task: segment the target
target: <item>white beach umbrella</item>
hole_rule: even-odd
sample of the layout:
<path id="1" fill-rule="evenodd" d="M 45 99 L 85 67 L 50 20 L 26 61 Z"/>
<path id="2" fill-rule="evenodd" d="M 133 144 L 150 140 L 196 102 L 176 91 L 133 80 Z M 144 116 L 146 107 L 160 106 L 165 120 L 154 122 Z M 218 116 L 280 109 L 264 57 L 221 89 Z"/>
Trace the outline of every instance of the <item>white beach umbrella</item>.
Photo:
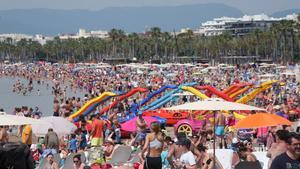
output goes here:
<path id="1" fill-rule="evenodd" d="M 52 128 L 54 132 L 55 132 L 60 136 L 62 136 L 74 132 L 77 128 L 73 123 L 62 117 L 48 116 L 49 117 L 44 117 L 39 120 L 39 123 L 36 123 L 32 125 L 32 129 L 34 134 L 38 136 L 45 136 L 45 135 L 48 131 L 49 128 Z"/>
<path id="2" fill-rule="evenodd" d="M 219 67 L 210 66 L 212 67 L 208 67 L 205 69 L 212 70 L 217 70 L 218 68 Z"/>
<path id="3" fill-rule="evenodd" d="M 215 121 L 216 115 L 216 111 L 226 110 L 229 111 L 246 110 L 265 111 L 265 109 L 258 108 L 256 107 L 238 103 L 225 101 L 221 99 L 215 98 L 209 98 L 211 99 L 206 99 L 203 101 L 193 102 L 180 105 L 171 107 L 170 108 L 166 108 L 166 110 L 206 110 L 213 111 L 214 113 L 214 131 L 216 127 Z M 214 135 L 214 137 L 213 141 L 214 141 L 213 147 L 214 165 L 215 163 L 215 147 L 216 135 Z"/>
<path id="4" fill-rule="evenodd" d="M 178 75 L 175 73 L 170 73 L 165 76 L 170 77 L 174 77 Z"/>
<path id="5" fill-rule="evenodd" d="M 9 126 L 18 125 L 33 124 L 38 122 L 38 120 L 36 119 L 26 117 L 22 116 L 12 115 L 7 114 L 4 112 L 0 112 L 0 125 L 3 126 Z"/>
<path id="6" fill-rule="evenodd" d="M 285 66 L 280 66 L 276 67 L 276 69 L 285 69 L 287 67 Z"/>
<path id="7" fill-rule="evenodd" d="M 239 103 L 233 102 L 224 101 L 224 100 L 216 98 L 209 98 L 211 99 L 206 99 L 202 101 L 188 103 L 180 105 L 167 108 L 165 109 L 168 110 L 204 110 L 215 111 L 226 110 L 231 111 L 244 110 L 248 110 L 265 111 L 265 109 L 263 109 L 252 106 Z"/>
<path id="8" fill-rule="evenodd" d="M 160 74 L 160 73 L 156 71 L 152 71 L 148 74 L 151 75 L 156 75 Z"/>
<path id="9" fill-rule="evenodd" d="M 280 75 L 293 76 L 297 75 L 293 72 L 282 72 L 284 73 L 280 73 Z"/>
<path id="10" fill-rule="evenodd" d="M 274 74 L 262 74 L 257 76 L 260 76 L 258 77 L 265 78 L 270 78 L 268 77 L 272 78 L 270 77 L 276 77 L 278 75 Z"/>
<path id="11" fill-rule="evenodd" d="M 166 63 L 168 64 L 163 64 L 157 66 L 163 68 L 171 67 L 173 65 Z"/>

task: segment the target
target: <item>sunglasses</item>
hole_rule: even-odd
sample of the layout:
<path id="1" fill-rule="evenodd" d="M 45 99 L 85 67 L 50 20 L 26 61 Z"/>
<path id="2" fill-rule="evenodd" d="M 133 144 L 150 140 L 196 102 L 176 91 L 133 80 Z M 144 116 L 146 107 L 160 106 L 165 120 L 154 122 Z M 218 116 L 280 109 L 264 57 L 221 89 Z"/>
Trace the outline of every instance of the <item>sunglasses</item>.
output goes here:
<path id="1" fill-rule="evenodd" d="M 72 161 L 75 163 L 76 163 L 80 162 L 77 160 Z"/>

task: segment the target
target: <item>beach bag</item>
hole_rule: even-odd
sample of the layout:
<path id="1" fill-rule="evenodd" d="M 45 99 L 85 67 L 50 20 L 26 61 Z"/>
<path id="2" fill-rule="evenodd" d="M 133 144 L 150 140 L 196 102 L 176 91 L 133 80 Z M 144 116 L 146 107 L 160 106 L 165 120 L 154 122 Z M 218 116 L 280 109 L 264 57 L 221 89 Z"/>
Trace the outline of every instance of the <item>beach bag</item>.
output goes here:
<path id="1" fill-rule="evenodd" d="M 0 145 L 0 169 L 32 169 L 34 168 L 34 164 L 30 149 L 29 148 L 26 144 L 20 143 L 6 143 Z"/>

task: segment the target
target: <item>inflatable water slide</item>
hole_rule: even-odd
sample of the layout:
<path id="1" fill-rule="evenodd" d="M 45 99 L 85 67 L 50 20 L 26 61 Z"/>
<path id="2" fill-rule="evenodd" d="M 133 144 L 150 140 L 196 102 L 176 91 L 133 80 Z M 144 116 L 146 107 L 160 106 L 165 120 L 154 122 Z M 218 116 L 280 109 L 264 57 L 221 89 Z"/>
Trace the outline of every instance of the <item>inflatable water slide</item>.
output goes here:
<path id="1" fill-rule="evenodd" d="M 190 82 L 192 83 L 187 83 L 180 85 L 171 91 L 165 94 L 165 95 L 149 104 L 149 105 L 142 107 L 139 111 L 140 114 L 142 111 L 149 110 L 154 110 L 159 108 L 169 102 L 177 98 L 178 97 L 173 95 L 180 92 L 182 92 L 182 89 L 180 89 L 184 86 L 194 86 L 198 83 L 194 82 Z"/>
<path id="2" fill-rule="evenodd" d="M 135 88 L 125 94 L 124 94 L 120 96 L 112 103 L 108 106 L 104 108 L 99 112 L 100 114 L 101 115 L 106 112 L 113 108 L 121 101 L 133 95 L 138 92 L 142 93 L 148 91 L 148 89 L 144 88 L 136 87 L 138 88 Z"/>
<path id="3" fill-rule="evenodd" d="M 104 102 L 108 100 L 112 97 L 116 96 L 116 94 L 111 92 L 104 92 L 99 96 L 95 98 L 90 100 L 77 111 L 69 116 L 69 119 L 73 121 L 74 122 L 78 121 L 79 116 L 81 115 L 85 116 L 92 112 L 97 106 Z"/>

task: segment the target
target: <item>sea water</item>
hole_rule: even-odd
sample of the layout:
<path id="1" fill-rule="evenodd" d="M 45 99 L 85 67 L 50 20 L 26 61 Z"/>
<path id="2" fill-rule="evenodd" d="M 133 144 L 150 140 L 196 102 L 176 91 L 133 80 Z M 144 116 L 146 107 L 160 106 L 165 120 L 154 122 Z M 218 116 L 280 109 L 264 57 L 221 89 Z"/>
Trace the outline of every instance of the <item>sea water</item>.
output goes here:
<path id="1" fill-rule="evenodd" d="M 43 114 L 43 116 L 51 116 L 53 113 L 53 104 L 54 96 L 52 93 L 52 82 L 48 81 L 49 86 L 47 88 L 46 82 L 43 84 L 38 84 L 34 80 L 33 84 L 34 88 L 32 92 L 30 93 L 27 92 L 25 96 L 21 93 L 19 93 L 13 92 L 13 86 L 19 79 L 21 83 L 22 83 L 27 87 L 29 81 L 25 79 L 19 78 L 5 77 L 1 77 L 0 80 L 0 108 L 3 108 L 5 112 L 9 114 L 13 112 L 14 108 L 17 107 L 27 106 L 28 108 L 32 107 L 33 109 L 37 106 L 39 109 Z M 84 92 L 80 91 L 78 91 L 75 93 L 71 91 L 68 86 L 66 91 L 67 95 L 67 97 L 73 97 L 73 96 L 82 98 L 84 96 Z"/>

